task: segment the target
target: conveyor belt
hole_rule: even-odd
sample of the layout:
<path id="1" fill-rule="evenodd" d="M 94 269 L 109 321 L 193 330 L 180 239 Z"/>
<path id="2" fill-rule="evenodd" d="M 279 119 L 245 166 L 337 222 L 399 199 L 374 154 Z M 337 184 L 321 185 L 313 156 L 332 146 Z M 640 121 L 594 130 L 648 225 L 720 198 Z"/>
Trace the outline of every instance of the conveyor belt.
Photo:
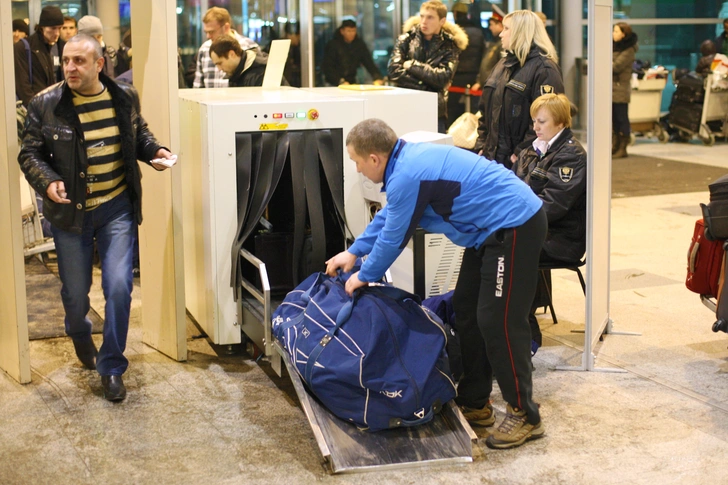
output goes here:
<path id="1" fill-rule="evenodd" d="M 333 473 L 357 472 L 453 463 L 472 463 L 472 443 L 477 441 L 477 437 L 472 430 L 455 404 L 451 401 L 444 406 L 442 412 L 429 423 L 412 428 L 400 428 L 372 433 L 361 431 L 353 425 L 334 416 L 315 399 L 310 396 L 288 354 L 277 342 L 275 347 L 281 355 L 292 381 L 325 462 Z"/>

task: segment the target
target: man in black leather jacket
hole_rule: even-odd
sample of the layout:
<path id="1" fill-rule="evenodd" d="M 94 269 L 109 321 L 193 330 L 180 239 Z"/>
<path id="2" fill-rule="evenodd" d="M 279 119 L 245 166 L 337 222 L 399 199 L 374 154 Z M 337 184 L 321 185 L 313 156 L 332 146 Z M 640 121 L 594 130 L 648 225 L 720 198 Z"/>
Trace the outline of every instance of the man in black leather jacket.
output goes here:
<path id="1" fill-rule="evenodd" d="M 135 225 L 141 223 L 141 176 L 137 159 L 143 160 L 159 171 L 172 165 L 174 156 L 157 142 L 141 115 L 138 96 L 133 86 L 116 83 L 101 73 L 104 62 L 101 47 L 93 37 L 79 33 L 67 43 L 62 58 L 65 80 L 34 97 L 29 104 L 26 127 L 18 160 L 30 185 L 44 196 L 45 216 L 52 226 L 62 284 L 61 296 L 64 304 L 66 334 L 72 338 L 77 356 L 87 368 L 99 370 L 106 400 L 117 401 L 124 399 L 126 392 L 121 376 L 129 364 L 123 353 L 126 345 L 132 289 L 132 252 Z M 94 241 L 97 245 L 102 267 L 102 285 L 106 299 L 103 345 L 98 352 L 92 338 L 92 325 L 88 317 Z"/>
<path id="2" fill-rule="evenodd" d="M 419 16 L 410 18 L 403 26 L 404 33 L 396 41 L 388 67 L 388 75 L 390 82 L 399 87 L 438 93 L 438 131 L 445 133 L 447 128 L 447 110 L 448 88 L 458 64 L 459 53 L 468 46 L 468 35 L 458 26 L 446 21 L 447 8 L 441 2 L 433 0 L 422 4 Z"/>

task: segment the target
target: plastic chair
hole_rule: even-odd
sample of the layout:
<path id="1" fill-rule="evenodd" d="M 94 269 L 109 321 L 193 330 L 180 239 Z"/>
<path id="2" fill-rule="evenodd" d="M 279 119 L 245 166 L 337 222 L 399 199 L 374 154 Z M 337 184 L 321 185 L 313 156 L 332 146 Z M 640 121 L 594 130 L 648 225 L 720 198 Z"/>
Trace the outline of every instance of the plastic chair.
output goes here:
<path id="1" fill-rule="evenodd" d="M 547 283 L 545 271 L 548 271 L 556 269 L 565 269 L 576 272 L 578 276 L 585 296 L 586 296 L 586 286 L 584 278 L 580 268 L 585 265 L 586 261 L 585 259 L 574 263 L 552 261 L 546 262 L 541 262 L 539 265 L 539 275 L 546 289 L 548 301 L 546 306 L 549 310 L 554 324 L 557 324 L 558 322 L 553 305 L 551 289 Z"/>

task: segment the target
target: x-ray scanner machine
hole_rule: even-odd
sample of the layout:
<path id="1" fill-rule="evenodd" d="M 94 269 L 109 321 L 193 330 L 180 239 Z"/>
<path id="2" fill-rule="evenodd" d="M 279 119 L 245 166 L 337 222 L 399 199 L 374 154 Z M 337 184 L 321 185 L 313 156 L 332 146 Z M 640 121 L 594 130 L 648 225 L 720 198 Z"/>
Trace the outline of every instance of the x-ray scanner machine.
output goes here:
<path id="1" fill-rule="evenodd" d="M 183 223 L 185 257 L 185 291 L 188 311 L 215 344 L 237 344 L 245 337 L 263 351 L 280 376 L 283 364 L 291 365 L 284 351 L 274 343 L 270 332 L 271 314 L 287 291 L 313 271 L 323 270 L 324 260 L 343 250 L 351 239 L 361 233 L 373 215 L 373 209 L 385 203 L 377 188 L 356 172 L 356 166 L 346 155 L 344 144 L 347 133 L 361 120 L 377 116 L 391 125 L 400 137 L 409 132 L 429 132 L 415 141 L 447 141 L 436 133 L 437 107 L 436 94 L 406 90 L 347 94 L 325 89 L 297 89 L 228 88 L 180 91 L 180 114 L 183 137 L 181 149 L 184 194 Z M 440 463 L 472 461 L 472 441 L 476 438 L 454 403 L 449 403 L 431 423 L 412 429 L 391 430 L 384 433 L 364 433 L 333 416 L 308 395 L 295 369 L 288 370 L 321 452 L 332 471 L 339 472 Z M 413 279 L 412 258 L 405 260 L 402 279 Z"/>

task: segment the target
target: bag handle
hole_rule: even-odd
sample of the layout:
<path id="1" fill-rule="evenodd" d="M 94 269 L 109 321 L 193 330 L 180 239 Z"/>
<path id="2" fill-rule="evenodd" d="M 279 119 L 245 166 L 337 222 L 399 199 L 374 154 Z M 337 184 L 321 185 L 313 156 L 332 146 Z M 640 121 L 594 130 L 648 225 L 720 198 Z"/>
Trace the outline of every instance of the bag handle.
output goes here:
<path id="1" fill-rule="evenodd" d="M 430 421 L 434 416 L 437 413 L 441 410 L 442 406 L 441 401 L 436 400 L 428 411 L 425 413 L 424 407 L 420 412 L 424 413 L 416 419 L 409 420 L 401 418 L 392 418 L 389 422 L 389 428 L 406 427 L 413 427 Z"/>

